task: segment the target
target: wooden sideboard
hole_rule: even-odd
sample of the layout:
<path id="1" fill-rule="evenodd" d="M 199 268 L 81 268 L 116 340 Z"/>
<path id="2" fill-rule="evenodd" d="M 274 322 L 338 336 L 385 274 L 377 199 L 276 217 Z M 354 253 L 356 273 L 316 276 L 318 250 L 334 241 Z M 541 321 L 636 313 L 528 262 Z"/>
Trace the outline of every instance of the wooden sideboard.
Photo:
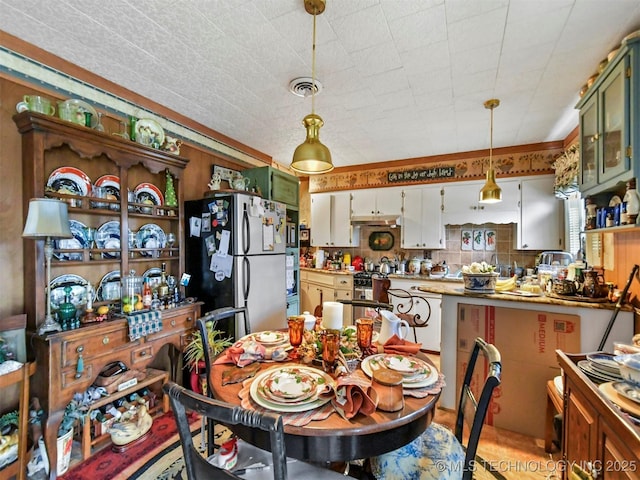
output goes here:
<path id="1" fill-rule="evenodd" d="M 594 479 L 640 479 L 640 426 L 635 425 L 632 420 L 602 394 L 598 387 L 578 368 L 577 362 L 586 358 L 584 354 L 571 355 L 558 350 L 556 352 L 559 364 L 563 371 L 563 398 L 564 402 L 563 443 L 562 447 L 564 468 L 563 479 L 572 479 L 571 470 L 574 464 Z"/>
<path id="2" fill-rule="evenodd" d="M 43 432 L 50 465 L 49 478 L 56 479 L 57 439 L 57 432 L 66 406 L 76 392 L 84 392 L 93 382 L 104 366 L 111 362 L 118 360 L 125 362 L 130 369 L 144 370 L 156 356 L 163 346 L 172 345 L 176 349 L 169 352 L 182 351 L 200 314 L 200 303 L 195 303 L 162 311 L 162 319 L 163 327 L 161 331 L 134 341 L 129 341 L 127 320 L 121 319 L 85 326 L 80 329 L 49 334 L 45 337 L 36 335 L 31 336 L 31 344 L 38 360 L 38 366 L 32 382 L 32 394 L 38 398 L 44 411 L 43 422 Z M 174 356 L 171 361 L 173 368 L 180 364 Z M 171 377 L 176 379 L 176 372 L 173 370 Z"/>

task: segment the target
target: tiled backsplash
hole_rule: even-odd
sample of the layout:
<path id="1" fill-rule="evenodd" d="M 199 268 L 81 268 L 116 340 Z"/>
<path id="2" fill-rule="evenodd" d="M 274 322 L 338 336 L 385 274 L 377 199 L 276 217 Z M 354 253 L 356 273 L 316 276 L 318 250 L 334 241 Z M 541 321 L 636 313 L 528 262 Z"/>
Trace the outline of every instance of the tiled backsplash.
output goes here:
<path id="1" fill-rule="evenodd" d="M 371 260 L 377 263 L 383 256 L 387 256 L 391 260 L 395 257 L 409 259 L 414 257 L 423 258 L 431 258 L 435 264 L 446 260 L 452 273 L 460 269 L 462 265 L 483 261 L 513 267 L 515 261 L 518 267 L 534 267 L 537 252 L 520 251 L 514 249 L 515 224 L 488 224 L 478 225 L 467 224 L 463 225 L 449 225 L 445 227 L 446 241 L 446 249 L 440 250 L 407 250 L 400 248 L 401 236 L 401 227 L 397 228 L 360 226 L 360 246 L 352 248 L 331 248 L 325 249 L 329 255 L 339 251 L 351 253 L 352 258 L 358 255 Z M 394 237 L 394 245 L 389 251 L 374 251 L 369 246 L 369 236 L 375 232 L 388 232 Z M 482 249 L 473 250 L 473 237 L 470 250 L 463 249 L 462 240 L 463 231 L 481 235 L 485 241 Z M 495 249 L 486 243 L 487 232 L 494 232 L 495 235 L 488 234 L 495 242 Z M 482 244 L 478 242 L 476 249 Z"/>

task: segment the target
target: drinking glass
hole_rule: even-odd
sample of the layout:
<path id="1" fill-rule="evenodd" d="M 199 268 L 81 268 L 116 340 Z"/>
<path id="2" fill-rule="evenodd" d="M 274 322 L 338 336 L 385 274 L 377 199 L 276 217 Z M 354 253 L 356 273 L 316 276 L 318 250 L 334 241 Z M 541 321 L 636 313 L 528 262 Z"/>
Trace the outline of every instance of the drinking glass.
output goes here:
<path id="1" fill-rule="evenodd" d="M 98 113 L 98 120 L 96 126 L 95 125 L 94 129 L 101 132 L 105 132 L 105 129 L 103 125 L 101 120 L 102 120 L 103 113 Z"/>
<path id="2" fill-rule="evenodd" d="M 94 243 L 95 234 L 96 228 L 86 227 L 85 229 L 85 233 L 87 240 L 87 247 L 85 248 L 89 249 L 89 256 L 90 260 L 92 258 L 92 254 L 91 249 L 95 248 Z"/>
<path id="3" fill-rule="evenodd" d="M 359 346 L 363 353 L 371 347 L 373 329 L 373 325 L 374 321 L 370 318 L 360 318 L 356 320 L 357 332 L 357 342 Z"/>
<path id="4" fill-rule="evenodd" d="M 339 349 L 341 335 L 340 330 L 334 330 L 330 329 L 323 332 L 322 339 L 322 358 L 323 370 L 328 373 L 333 373 L 335 370 L 335 366 Z"/>
<path id="5" fill-rule="evenodd" d="M 128 234 L 128 246 L 131 259 L 132 258 L 134 258 L 134 253 L 133 248 L 135 248 L 136 234 L 137 233 L 133 231 L 129 231 Z"/>
<path id="6" fill-rule="evenodd" d="M 175 243 L 176 239 L 175 234 L 170 232 L 170 233 L 167 234 L 167 239 L 166 239 L 168 247 L 169 247 L 169 255 L 172 256 L 172 252 L 171 249 Z"/>
<path id="7" fill-rule="evenodd" d="M 288 325 L 289 337 L 289 341 L 293 348 L 293 351 L 288 355 L 292 359 L 298 359 L 299 355 L 298 348 L 302 343 L 304 327 L 304 317 L 300 316 L 292 316 L 287 318 Z"/>

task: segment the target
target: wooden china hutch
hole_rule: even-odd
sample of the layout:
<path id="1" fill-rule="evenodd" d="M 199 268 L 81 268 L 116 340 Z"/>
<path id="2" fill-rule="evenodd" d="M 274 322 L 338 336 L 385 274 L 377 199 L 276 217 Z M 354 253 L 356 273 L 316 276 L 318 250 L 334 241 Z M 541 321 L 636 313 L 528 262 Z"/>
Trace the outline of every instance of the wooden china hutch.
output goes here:
<path id="1" fill-rule="evenodd" d="M 166 263 L 168 272 L 178 278 L 184 270 L 184 253 L 181 247 L 184 236 L 182 179 L 188 160 L 172 154 L 53 117 L 27 111 L 13 117 L 22 137 L 23 209 L 26 218 L 30 198 L 58 197 L 69 204 L 69 218 L 96 229 L 107 222 L 119 222 L 120 247 L 113 251 L 88 245 L 71 255 L 56 255 L 52 262 L 51 279 L 66 275 L 78 275 L 96 287 L 108 272 L 118 271 L 123 275 L 134 269 L 137 275 Z M 28 317 L 29 351 L 36 359 L 37 367 L 32 383 L 32 395 L 38 397 L 44 411 L 43 430 L 50 466 L 50 478 L 56 478 L 57 432 L 66 406 L 76 392 L 84 392 L 93 382 L 104 366 L 116 360 L 123 361 L 130 369 L 143 370 L 154 360 L 162 347 L 167 345 L 172 367 L 170 377 L 176 379 L 179 356 L 200 313 L 200 305 L 196 303 L 183 305 L 162 311 L 162 330 L 137 340 L 129 340 L 127 319 L 123 318 L 84 324 L 76 329 L 39 335 L 37 331 L 45 316 L 45 267 L 43 241 L 24 240 L 24 302 Z M 119 176 L 121 194 L 118 200 L 103 200 L 98 203 L 87 195 L 67 195 L 47 191 L 46 184 L 52 172 L 60 167 L 72 167 L 81 170 L 94 182 L 103 175 Z M 128 201 L 127 191 L 143 183 L 149 183 L 163 190 L 167 171 L 173 176 L 178 206 L 155 205 L 150 208 Z M 177 240 L 175 246 L 148 251 L 134 241 L 134 248 L 129 248 L 128 231 L 135 231 L 150 223 L 174 234 Z M 94 310 L 102 303 L 98 297 Z M 161 375 L 158 380 L 164 381 L 167 376 Z M 125 391 L 113 397 L 125 395 Z"/>

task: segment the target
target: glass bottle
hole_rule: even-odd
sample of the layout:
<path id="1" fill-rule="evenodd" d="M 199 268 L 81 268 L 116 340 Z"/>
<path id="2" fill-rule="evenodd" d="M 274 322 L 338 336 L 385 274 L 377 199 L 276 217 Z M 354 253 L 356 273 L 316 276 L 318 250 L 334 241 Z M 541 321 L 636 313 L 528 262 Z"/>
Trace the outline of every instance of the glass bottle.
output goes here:
<path id="1" fill-rule="evenodd" d="M 632 179 L 627 182 L 627 190 L 622 202 L 626 202 L 626 210 L 628 223 L 635 224 L 637 218 L 640 211 L 640 198 L 638 195 L 636 188 L 636 179 Z"/>
<path id="2" fill-rule="evenodd" d="M 166 267 L 166 263 L 163 261 L 161 269 L 161 278 L 160 282 L 158 286 L 158 298 L 162 301 L 168 296 L 169 292 L 169 287 L 167 282 Z"/>
<path id="3" fill-rule="evenodd" d="M 151 309 L 154 310 L 160 310 L 162 303 L 159 299 L 158 296 L 158 292 L 154 290 L 151 305 Z"/>
<path id="4" fill-rule="evenodd" d="M 136 128 L 137 118 L 134 116 L 130 116 L 129 119 L 129 137 L 131 141 L 136 141 Z"/>
<path id="5" fill-rule="evenodd" d="M 145 309 L 150 309 L 151 307 L 153 294 L 152 296 L 152 290 L 150 286 L 149 280 L 148 276 L 144 278 L 143 293 L 143 305 Z"/>
<path id="6" fill-rule="evenodd" d="M 98 120 L 96 126 L 95 125 L 94 129 L 101 132 L 105 132 L 105 129 L 101 121 L 103 114 L 104 113 L 98 113 Z"/>

